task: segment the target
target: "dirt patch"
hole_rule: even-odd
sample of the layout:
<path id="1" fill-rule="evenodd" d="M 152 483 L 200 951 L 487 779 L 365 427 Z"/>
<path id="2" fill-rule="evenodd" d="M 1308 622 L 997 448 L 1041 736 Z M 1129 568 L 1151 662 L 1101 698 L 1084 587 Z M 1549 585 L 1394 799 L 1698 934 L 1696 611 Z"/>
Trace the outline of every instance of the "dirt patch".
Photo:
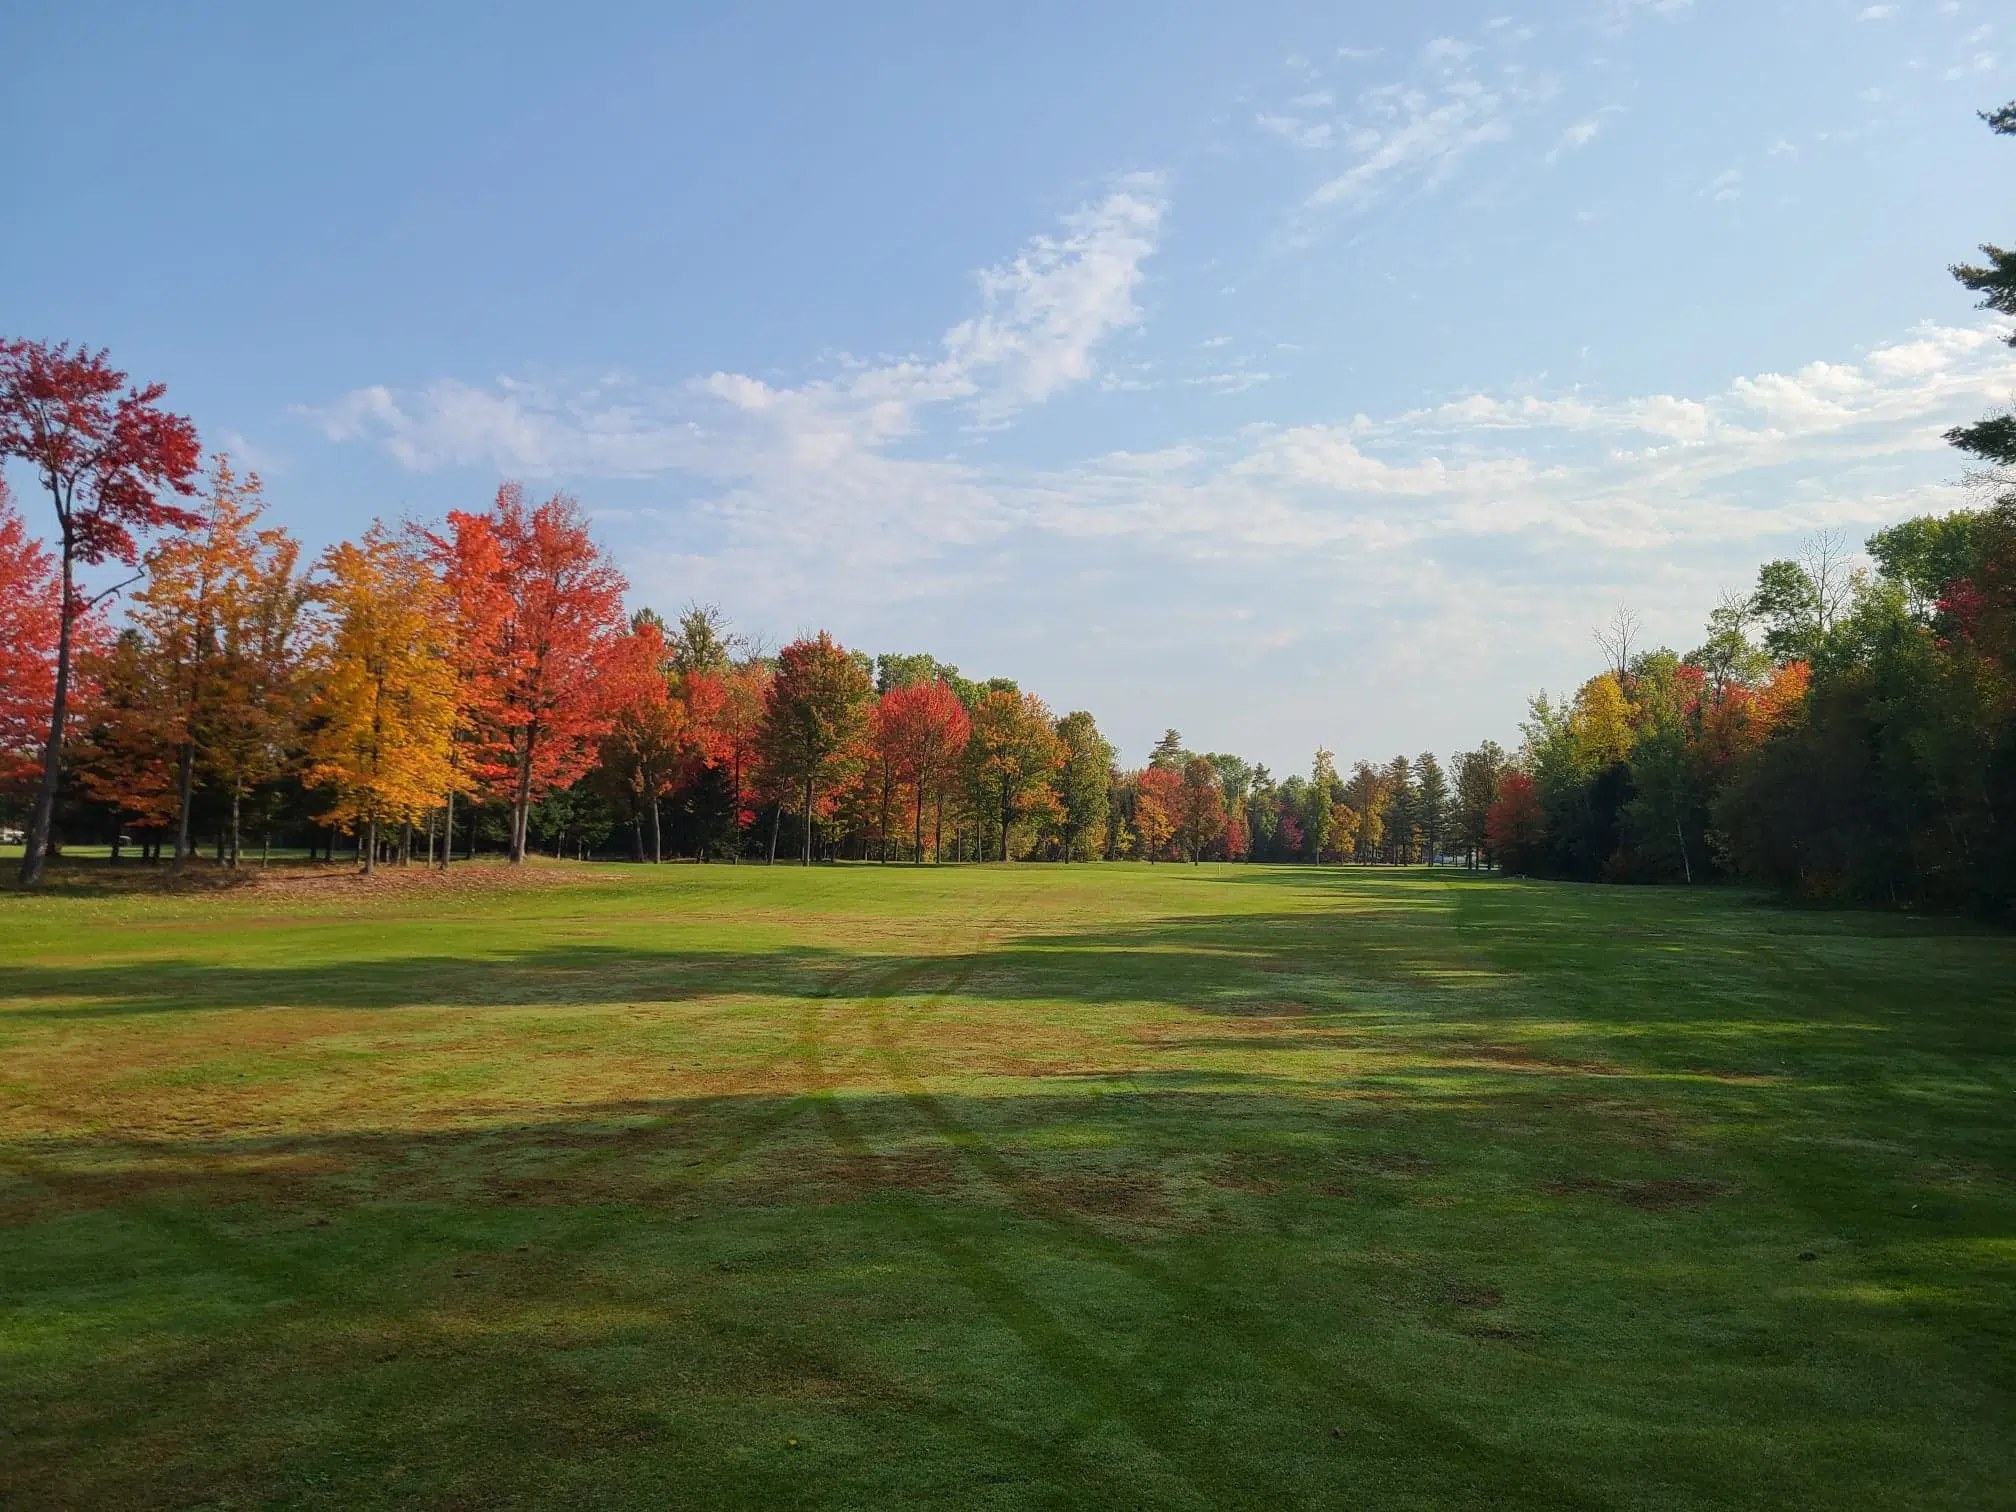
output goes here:
<path id="1" fill-rule="evenodd" d="M 1577 1175 L 1548 1183 L 1545 1190 L 1556 1196 L 1587 1194 L 1602 1195 L 1645 1212 L 1659 1212 L 1702 1207 L 1724 1190 L 1718 1183 L 1692 1178 L 1657 1178 L 1626 1180 Z"/>
<path id="2" fill-rule="evenodd" d="M 484 893 L 587 882 L 606 874 L 585 863 L 535 862 L 519 867 L 490 862 L 461 862 L 445 871 L 419 863 L 403 868 L 389 865 L 367 875 L 346 862 L 320 866 L 292 866 L 247 872 L 248 883 L 263 894 L 333 898 L 380 895 Z"/>

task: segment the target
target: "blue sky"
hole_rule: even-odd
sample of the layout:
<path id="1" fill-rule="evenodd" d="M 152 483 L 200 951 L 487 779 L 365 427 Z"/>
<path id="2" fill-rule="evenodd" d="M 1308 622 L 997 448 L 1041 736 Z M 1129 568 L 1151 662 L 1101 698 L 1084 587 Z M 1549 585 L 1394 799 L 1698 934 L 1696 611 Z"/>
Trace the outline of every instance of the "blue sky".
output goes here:
<path id="1" fill-rule="evenodd" d="M 0 20 L 10 164 L 0 247 L 0 332 L 101 343 L 266 477 L 277 516 L 316 548 L 382 517 L 483 505 L 503 476 L 581 497 L 645 605 L 708 599 L 773 643 L 821 625 L 868 651 L 921 649 L 1093 712 L 1133 761 L 1162 729 L 1296 770 L 1320 742 L 1347 759 L 1513 738 L 1528 695 L 1587 675 L 1591 626 L 1628 603 L 1656 638 L 1686 649 L 1718 595 L 1818 528 L 1850 533 L 1963 500 L 1940 431 L 2016 394 L 2016 363 L 1943 269 L 1984 239 L 2009 240 L 2016 153 L 1973 115 L 2016 94 L 2016 18 L 1973 0 L 1777 4 L 1601 0 L 1552 5 L 1323 6 L 1223 5 L 572 7 L 11 7 Z"/>

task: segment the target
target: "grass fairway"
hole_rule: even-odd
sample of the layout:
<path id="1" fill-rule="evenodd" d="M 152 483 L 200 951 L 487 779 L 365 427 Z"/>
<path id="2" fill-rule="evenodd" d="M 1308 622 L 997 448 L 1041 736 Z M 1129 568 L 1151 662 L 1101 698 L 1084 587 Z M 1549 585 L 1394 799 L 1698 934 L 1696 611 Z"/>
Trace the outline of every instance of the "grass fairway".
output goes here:
<path id="1" fill-rule="evenodd" d="M 9 1508 L 233 1507 L 1990 1508 L 2016 1499 L 2016 941 L 1949 922 L 1773 910 L 1729 893 L 1508 884 L 1442 873 L 1242 867 L 608 868 L 523 887 L 304 884 L 200 895 L 0 895 L 0 1503 Z"/>

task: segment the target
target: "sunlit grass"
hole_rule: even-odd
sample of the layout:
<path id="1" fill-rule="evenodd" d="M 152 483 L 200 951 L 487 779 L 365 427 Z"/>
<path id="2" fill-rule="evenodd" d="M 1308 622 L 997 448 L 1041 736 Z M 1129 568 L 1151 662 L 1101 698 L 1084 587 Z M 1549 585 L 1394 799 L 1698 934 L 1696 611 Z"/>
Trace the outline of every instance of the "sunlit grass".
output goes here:
<path id="1" fill-rule="evenodd" d="M 2015 943 L 1946 922 L 1780 911 L 1731 894 L 1509 884 L 1450 873 L 1214 868 L 547 868 L 519 885 L 494 867 L 445 886 L 326 878 L 182 894 L 70 875 L 53 896 L 0 896 L 0 1500 L 8 1506 L 1988 1506 L 2007 1493 L 2016 1257 Z"/>

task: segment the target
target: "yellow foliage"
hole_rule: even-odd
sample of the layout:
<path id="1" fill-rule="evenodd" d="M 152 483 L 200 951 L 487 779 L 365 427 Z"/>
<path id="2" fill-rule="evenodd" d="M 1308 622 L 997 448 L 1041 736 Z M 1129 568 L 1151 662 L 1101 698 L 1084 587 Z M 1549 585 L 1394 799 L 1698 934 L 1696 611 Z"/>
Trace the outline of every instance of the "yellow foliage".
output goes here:
<path id="1" fill-rule="evenodd" d="M 1346 803 L 1333 803 L 1329 810 L 1324 847 L 1325 852 L 1332 852 L 1347 859 L 1353 855 L 1363 823 L 1363 815 Z"/>
<path id="2" fill-rule="evenodd" d="M 319 650 L 320 693 L 309 747 L 311 783 L 330 790 L 334 799 L 323 819 L 347 827 L 415 819 L 438 803 L 455 779 L 450 744 L 456 716 L 456 679 L 447 655 L 443 590 L 421 559 L 376 524 L 358 544 L 342 543 L 324 555 L 319 595 L 327 617 L 327 638 Z"/>
<path id="3" fill-rule="evenodd" d="M 1601 770 L 1628 759 L 1633 746 L 1633 710 L 1615 674 L 1606 672 L 1586 682 L 1576 696 L 1571 723 L 1579 758 L 1588 770 Z"/>

